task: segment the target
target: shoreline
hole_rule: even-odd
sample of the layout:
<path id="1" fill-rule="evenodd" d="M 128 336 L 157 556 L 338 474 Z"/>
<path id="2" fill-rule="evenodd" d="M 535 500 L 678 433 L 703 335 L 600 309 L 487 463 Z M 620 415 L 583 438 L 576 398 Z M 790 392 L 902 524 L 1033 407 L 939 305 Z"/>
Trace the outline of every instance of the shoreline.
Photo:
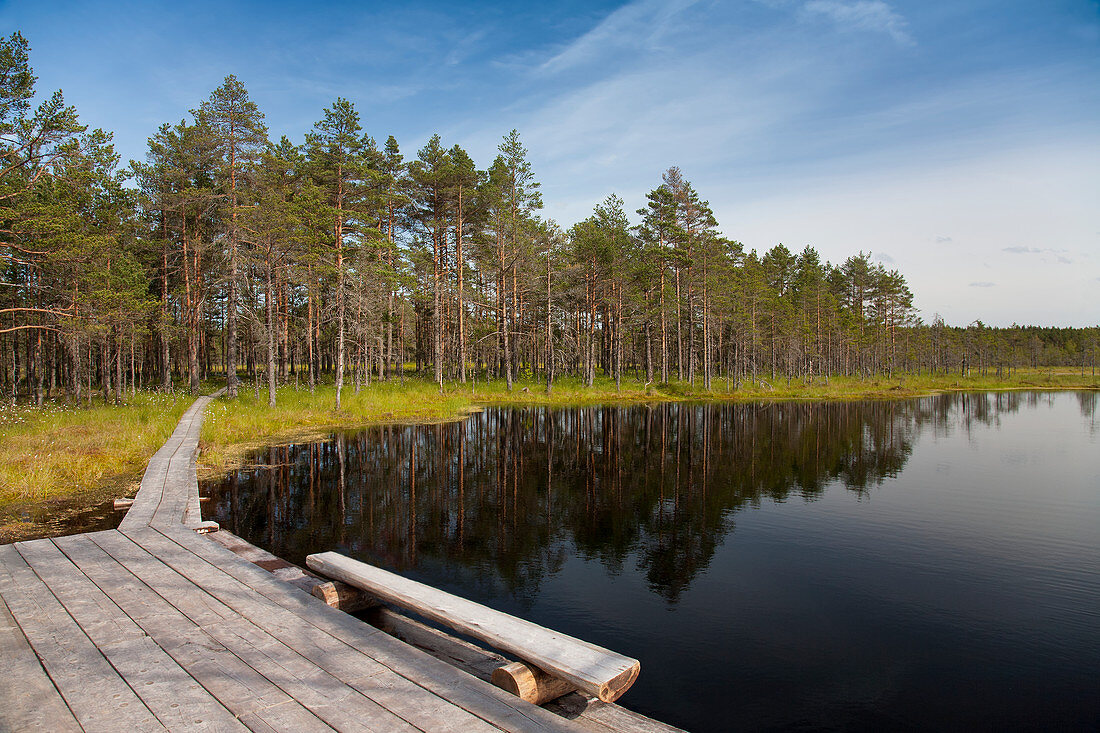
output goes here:
<path id="1" fill-rule="evenodd" d="M 723 380 L 714 380 L 719 389 L 707 392 L 684 383 L 654 386 L 624 379 L 623 390 L 617 392 L 611 379 L 598 379 L 591 389 L 572 379 L 561 379 L 548 397 L 541 382 L 517 381 L 512 392 L 505 391 L 503 383 L 446 384 L 442 396 L 433 383 L 409 377 L 404 383 L 378 382 L 355 393 L 351 387 L 344 387 L 344 408 L 338 413 L 331 409 L 334 387 L 320 385 L 313 394 L 290 385 L 279 388 L 277 408 L 267 408 L 265 391 L 257 401 L 253 391 L 244 392 L 234 401 L 221 397 L 209 406 L 197 468 L 201 480 L 242 468 L 248 452 L 268 446 L 321 439 L 333 432 L 383 424 L 450 422 L 488 406 L 537 407 L 570 407 L 688 402 L 752 403 L 913 399 L 951 392 L 1078 391 L 1100 390 L 1100 376 L 1081 375 L 1079 370 L 1046 368 L 1022 370 L 1010 378 L 910 375 L 870 378 L 820 378 L 808 385 L 792 378 L 789 388 L 784 377 L 776 387 L 762 382 L 726 393 Z M 134 494 L 148 458 L 136 462 L 130 457 L 133 475 L 128 481 L 125 470 L 87 486 L 74 486 L 64 494 L 41 489 L 44 498 L 0 502 L 0 543 L 53 536 L 93 525 L 110 524 L 110 500 Z M 57 436 L 41 435 L 44 442 L 52 445 Z M 0 438 L 11 428 L 0 425 Z M 46 467 L 42 476 L 56 475 Z M 113 410 L 124 416 L 125 406 Z"/>

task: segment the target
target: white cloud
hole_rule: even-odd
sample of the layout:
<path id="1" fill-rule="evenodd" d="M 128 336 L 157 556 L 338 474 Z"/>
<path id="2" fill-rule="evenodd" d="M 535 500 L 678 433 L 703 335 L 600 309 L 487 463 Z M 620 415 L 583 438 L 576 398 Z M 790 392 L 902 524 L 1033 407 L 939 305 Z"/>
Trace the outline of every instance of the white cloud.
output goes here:
<path id="1" fill-rule="evenodd" d="M 991 324 L 1008 325 L 1014 321 L 1053 325 L 1084 325 L 1096 319 L 1081 304 L 1089 302 L 1098 270 L 1097 258 L 1083 255 L 1096 249 L 1094 236 L 1100 215 L 1095 203 L 1100 192 L 1100 133 L 1089 136 L 1066 138 L 1055 143 L 989 152 L 980 157 L 947 162 L 916 157 L 903 166 L 855 171 L 805 182 L 800 186 L 747 198 L 737 186 L 698 179 L 695 186 L 715 203 L 715 213 L 727 234 L 760 252 L 780 241 L 795 245 L 812 244 L 825 260 L 838 263 L 857 251 L 886 251 L 905 265 L 900 268 L 915 296 L 915 305 L 925 313 L 939 312 L 949 324 L 964 324 L 978 317 Z M 953 244 L 937 246 L 929 242 L 928 231 L 952 232 Z M 1017 257 L 1004 252 L 1007 246 L 1027 249 Z M 970 286 L 974 282 L 996 282 L 996 287 Z M 1059 257 L 1076 261 L 1072 269 L 1059 262 Z M 1057 251 L 1047 246 L 1050 241 L 1061 243 Z M 952 257 L 943 259 L 948 246 Z"/>
<path id="2" fill-rule="evenodd" d="M 992 282 L 984 281 L 979 282 L 973 282 L 969 283 L 969 287 L 980 288 L 990 288 L 995 286 L 996 284 Z"/>
<path id="3" fill-rule="evenodd" d="M 898 45 L 911 46 L 916 43 L 906 30 L 907 24 L 906 20 L 886 3 L 879 0 L 859 0 L 855 1 L 829 0 L 812 0 L 803 6 L 803 13 L 809 16 L 823 16 L 842 29 L 853 31 L 865 31 L 883 33 L 890 36 Z"/>
<path id="4" fill-rule="evenodd" d="M 591 29 L 539 66 L 540 71 L 550 73 L 562 71 L 591 61 L 600 56 L 610 55 L 625 48 L 631 49 L 652 48 L 658 45 L 677 15 L 695 4 L 697 0 L 639 0 L 620 7 Z"/>

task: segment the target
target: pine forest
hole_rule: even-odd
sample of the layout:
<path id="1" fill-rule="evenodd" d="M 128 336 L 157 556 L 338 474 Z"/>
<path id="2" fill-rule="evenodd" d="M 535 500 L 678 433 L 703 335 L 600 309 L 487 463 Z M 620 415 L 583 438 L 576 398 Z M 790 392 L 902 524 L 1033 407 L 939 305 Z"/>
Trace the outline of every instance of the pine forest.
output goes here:
<path id="1" fill-rule="evenodd" d="M 919 317 L 905 277 L 860 251 L 837 263 L 825 262 L 811 246 L 793 250 L 779 244 L 760 254 L 721 234 L 710 204 L 675 165 L 665 170 L 642 201 L 627 202 L 612 193 L 583 220 L 566 228 L 541 216 L 540 185 L 519 132 L 505 133 L 492 160 L 476 161 L 461 147 L 434 136 L 415 154 L 365 131 L 361 112 L 348 99 L 336 98 L 301 141 L 274 137 L 244 85 L 231 75 L 185 118 L 152 130 L 144 160 L 121 162 L 108 131 L 88 129 L 58 91 L 34 106 L 35 82 L 26 39 L 14 32 L 0 44 L 0 386 L 13 403 L 120 401 L 131 391 L 185 385 L 194 393 L 209 375 L 225 379 L 231 397 L 242 389 L 266 390 L 273 405 L 278 385 L 335 384 L 337 409 L 342 391 L 415 373 L 438 384 L 537 379 L 549 391 L 558 377 L 691 384 L 703 390 L 730 390 L 748 382 L 904 373 L 998 373 L 1021 366 L 1059 365 L 1095 369 L 1100 329 L 958 326 Z"/>

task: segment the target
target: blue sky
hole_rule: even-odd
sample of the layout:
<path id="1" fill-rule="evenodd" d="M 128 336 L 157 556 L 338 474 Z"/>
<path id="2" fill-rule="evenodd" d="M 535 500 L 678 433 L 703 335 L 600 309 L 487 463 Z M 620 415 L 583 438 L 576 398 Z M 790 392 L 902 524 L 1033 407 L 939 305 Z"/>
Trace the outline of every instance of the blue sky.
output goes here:
<path id="1" fill-rule="evenodd" d="M 761 252 L 781 241 L 794 251 L 810 244 L 834 263 L 862 249 L 907 276 L 925 320 L 937 313 L 956 326 L 980 319 L 990 324 L 1093 325 L 1100 323 L 1100 4 L 1094 0 L 774 0 L 500 3 L 96 2 L 19 1 L 0 2 L 0 32 L 22 31 L 29 40 L 41 94 L 61 87 L 86 123 L 113 131 L 124 159 L 144 157 L 145 141 L 160 123 L 182 119 L 232 72 L 245 83 L 274 134 L 300 139 L 337 95 L 351 99 L 377 140 L 395 134 L 408 158 L 434 133 L 467 148 L 481 167 L 488 164 L 503 133 L 519 129 L 544 192 L 545 214 L 568 227 L 613 191 L 637 209 L 668 166 L 677 165 L 714 208 L 724 233 Z"/>

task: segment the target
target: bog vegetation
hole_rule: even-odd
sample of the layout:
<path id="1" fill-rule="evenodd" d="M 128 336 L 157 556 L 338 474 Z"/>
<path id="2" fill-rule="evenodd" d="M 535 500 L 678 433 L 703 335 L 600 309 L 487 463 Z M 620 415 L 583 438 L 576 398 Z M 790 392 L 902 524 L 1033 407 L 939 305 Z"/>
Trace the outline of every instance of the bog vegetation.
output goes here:
<path id="1" fill-rule="evenodd" d="M 391 135 L 382 144 L 365 132 L 353 103 L 337 98 L 301 142 L 272 138 L 243 84 L 231 75 L 184 119 L 152 131 L 145 159 L 122 168 L 108 132 L 86 129 L 58 91 L 32 110 L 34 82 L 25 38 L 15 32 L 0 42 L 0 386 L 12 404 L 103 400 L 117 403 L 144 386 L 170 391 L 178 378 L 196 392 L 203 378 L 223 375 L 233 397 L 242 378 L 263 386 L 272 405 L 280 383 L 314 390 L 322 380 L 335 384 L 332 405 L 339 410 L 346 389 L 404 377 L 407 364 L 442 388 L 445 382 L 536 380 L 549 392 L 558 376 L 576 377 L 589 386 L 601 375 L 620 385 L 625 374 L 650 385 L 682 381 L 709 391 L 714 382 L 753 387 L 782 380 L 950 371 L 996 375 L 1020 365 L 1095 366 L 1099 329 L 986 328 L 979 320 L 961 328 L 918 318 L 904 277 L 860 252 L 839 263 L 823 262 L 812 246 L 795 253 L 781 244 L 759 254 L 720 234 L 711 206 L 675 166 L 668 169 L 637 211 L 640 223 L 631 226 L 625 202 L 613 194 L 568 230 L 540 216 L 540 187 L 517 131 L 505 134 L 496 157 L 482 170 L 462 148 L 433 137 L 408 161 Z"/>

